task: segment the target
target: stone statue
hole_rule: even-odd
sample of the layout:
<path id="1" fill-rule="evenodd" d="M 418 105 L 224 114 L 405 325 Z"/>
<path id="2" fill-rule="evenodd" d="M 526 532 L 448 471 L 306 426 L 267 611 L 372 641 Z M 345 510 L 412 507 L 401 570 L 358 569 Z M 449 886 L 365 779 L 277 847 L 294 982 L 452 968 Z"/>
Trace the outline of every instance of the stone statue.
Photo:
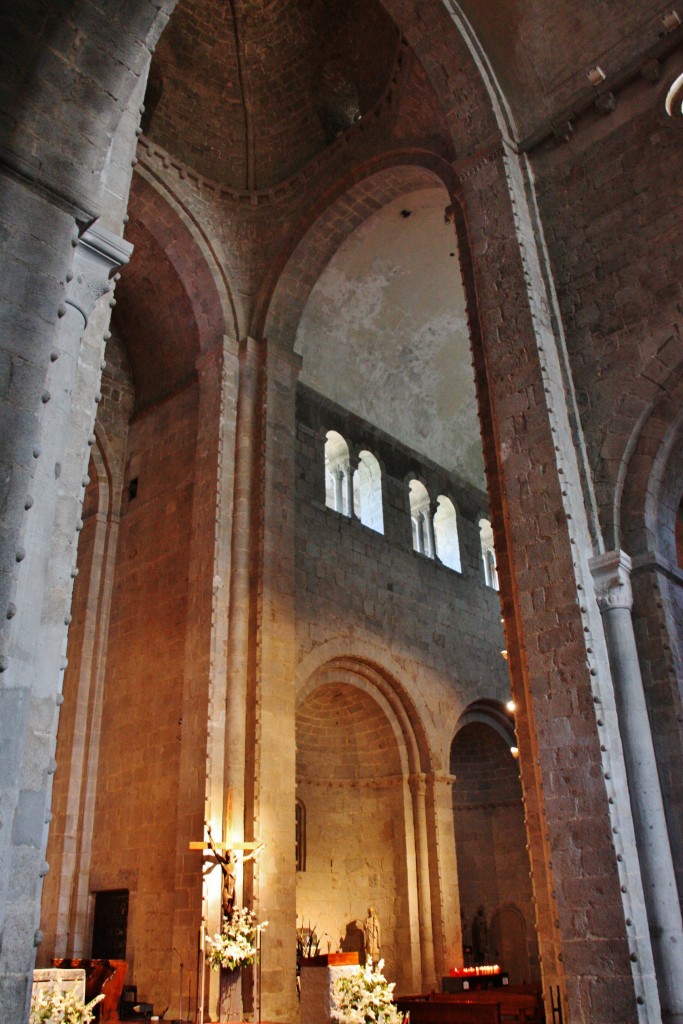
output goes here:
<path id="1" fill-rule="evenodd" d="M 381 940 L 380 931 L 380 923 L 374 906 L 368 909 L 368 915 L 364 923 L 364 945 L 366 961 L 371 961 L 375 963 L 379 960 Z"/>
<path id="2" fill-rule="evenodd" d="M 488 925 L 483 905 L 480 905 L 478 909 L 472 925 L 472 942 L 474 963 L 477 965 L 483 964 L 487 962 L 489 953 L 489 946 Z"/>

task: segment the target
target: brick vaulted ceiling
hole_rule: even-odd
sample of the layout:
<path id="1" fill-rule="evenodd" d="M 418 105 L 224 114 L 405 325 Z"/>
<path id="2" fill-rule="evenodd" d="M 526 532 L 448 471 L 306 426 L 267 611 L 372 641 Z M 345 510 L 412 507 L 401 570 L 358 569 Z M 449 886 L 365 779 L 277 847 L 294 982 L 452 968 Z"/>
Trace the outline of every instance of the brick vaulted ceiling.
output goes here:
<path id="1" fill-rule="evenodd" d="M 149 137 L 207 177 L 237 188 L 269 188 L 291 175 L 323 148 L 338 133 L 369 110 L 382 95 L 395 62 L 399 32 L 376 0 L 225 0 L 180 0 L 160 41 L 152 66 L 144 126 Z"/>
<path id="2" fill-rule="evenodd" d="M 179 0 L 153 59 L 144 128 L 149 137 L 205 176 L 237 189 L 267 189 L 290 177 L 379 99 L 391 78 L 400 31 L 420 51 L 419 38 L 449 65 L 447 36 L 453 28 L 447 2 L 436 0 L 408 3 L 403 0 Z M 667 5 L 655 0 L 507 0 L 461 0 L 453 8 L 464 15 L 486 55 L 509 106 L 515 135 L 522 141 L 570 112 L 574 105 L 593 95 L 587 72 L 599 62 L 607 74 L 627 67 L 635 52 L 656 42 L 662 30 L 660 18 Z"/>

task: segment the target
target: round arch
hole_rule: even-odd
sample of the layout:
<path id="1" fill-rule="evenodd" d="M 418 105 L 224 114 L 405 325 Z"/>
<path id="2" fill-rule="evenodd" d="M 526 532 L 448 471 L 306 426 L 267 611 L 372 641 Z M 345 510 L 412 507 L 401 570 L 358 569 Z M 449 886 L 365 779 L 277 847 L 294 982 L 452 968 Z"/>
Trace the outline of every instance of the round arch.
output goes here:
<path id="1" fill-rule="evenodd" d="M 456 183 L 451 166 L 441 157 L 429 151 L 398 151 L 360 165 L 348 178 L 340 181 L 322 197 L 303 222 L 298 233 L 276 259 L 262 286 L 255 304 L 252 332 L 255 337 L 265 336 L 288 349 L 293 348 L 298 325 L 310 293 L 326 265 L 348 236 L 372 214 L 399 196 L 422 188 L 438 186 L 445 188 L 451 203 Z"/>
<path id="2" fill-rule="evenodd" d="M 141 203 L 149 207 L 150 230 L 154 232 L 178 270 L 194 283 L 193 301 L 196 305 L 201 334 L 200 346 L 203 350 L 229 329 L 235 339 L 242 337 L 244 325 L 244 313 L 239 299 L 227 278 L 223 254 L 219 251 L 220 243 L 208 235 L 206 225 L 201 225 L 191 210 L 158 175 L 141 141 L 139 149 L 140 159 L 132 184 L 132 197 L 140 196 Z"/>
<path id="3" fill-rule="evenodd" d="M 498 963 L 514 983 L 540 980 L 540 970 L 520 779 L 513 716 L 498 700 L 482 699 L 471 703 L 459 717 L 451 748 L 450 769 L 456 780 L 453 790 L 453 813 L 463 938 L 463 959 L 466 964 Z"/>
<path id="4" fill-rule="evenodd" d="M 422 717 L 407 688 L 400 680 L 400 669 L 385 658 L 382 663 L 371 659 L 338 652 L 336 648 L 348 651 L 348 644 L 332 641 L 303 660 L 297 674 L 297 708 L 315 688 L 336 679 L 342 679 L 348 683 L 372 694 L 385 709 L 404 754 L 408 770 L 413 773 L 426 773 L 434 770 L 433 758 Z"/>
<path id="5" fill-rule="evenodd" d="M 305 922 L 317 921 L 316 937 L 363 956 L 363 920 L 369 907 L 376 908 L 381 924 L 380 954 L 401 990 L 411 990 L 424 983 L 433 970 L 424 949 L 425 923 L 432 932 L 429 862 L 419 852 L 428 848 L 424 766 L 427 755 L 423 732 L 395 679 L 376 665 L 355 657 L 335 657 L 317 666 L 298 688 L 296 717 L 297 799 L 305 812 L 307 868 L 297 874 L 297 916 Z"/>

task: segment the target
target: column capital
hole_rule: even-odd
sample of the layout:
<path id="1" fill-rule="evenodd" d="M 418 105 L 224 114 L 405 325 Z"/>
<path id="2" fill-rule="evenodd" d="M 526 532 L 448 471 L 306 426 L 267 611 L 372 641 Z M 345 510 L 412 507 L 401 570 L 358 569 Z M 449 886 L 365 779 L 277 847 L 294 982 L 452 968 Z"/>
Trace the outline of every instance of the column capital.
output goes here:
<path id="1" fill-rule="evenodd" d="M 98 299 L 110 290 L 110 279 L 121 267 L 128 263 L 133 250 L 133 245 L 101 225 L 94 223 L 83 232 L 77 240 L 72 273 L 68 278 L 65 300 L 66 304 L 72 306 L 83 318 L 85 327 Z"/>
<path id="2" fill-rule="evenodd" d="M 589 565 L 593 577 L 597 602 L 601 612 L 617 609 L 631 610 L 633 602 L 633 596 L 630 578 L 632 566 L 630 557 L 624 552 L 620 550 L 616 550 L 597 555 L 590 559 Z"/>

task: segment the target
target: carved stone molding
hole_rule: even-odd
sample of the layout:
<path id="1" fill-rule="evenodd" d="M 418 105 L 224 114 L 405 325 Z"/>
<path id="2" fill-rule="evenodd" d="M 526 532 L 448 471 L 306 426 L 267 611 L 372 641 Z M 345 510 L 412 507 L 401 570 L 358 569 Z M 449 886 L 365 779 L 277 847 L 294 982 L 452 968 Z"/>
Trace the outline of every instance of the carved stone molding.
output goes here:
<path id="1" fill-rule="evenodd" d="M 617 609 L 631 610 L 633 602 L 633 597 L 630 577 L 632 566 L 630 557 L 624 552 L 620 550 L 616 550 L 593 557 L 589 563 L 595 586 L 596 599 L 601 612 Z"/>
<path id="2" fill-rule="evenodd" d="M 77 310 L 83 318 L 85 327 L 98 299 L 110 290 L 112 276 L 124 265 L 128 263 L 133 250 L 132 245 L 106 228 L 95 223 L 85 230 L 79 238 L 74 259 L 73 274 L 68 283 L 65 302 Z"/>

